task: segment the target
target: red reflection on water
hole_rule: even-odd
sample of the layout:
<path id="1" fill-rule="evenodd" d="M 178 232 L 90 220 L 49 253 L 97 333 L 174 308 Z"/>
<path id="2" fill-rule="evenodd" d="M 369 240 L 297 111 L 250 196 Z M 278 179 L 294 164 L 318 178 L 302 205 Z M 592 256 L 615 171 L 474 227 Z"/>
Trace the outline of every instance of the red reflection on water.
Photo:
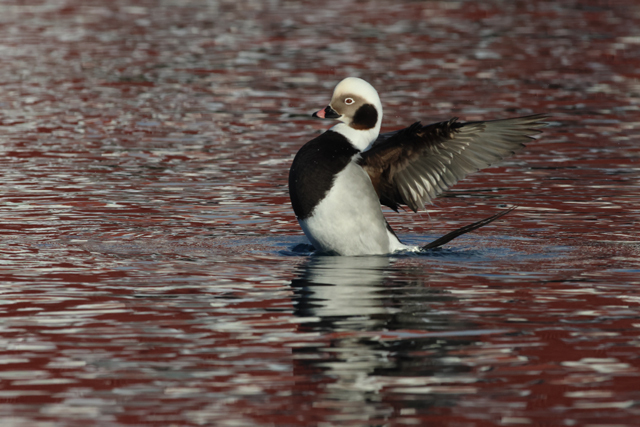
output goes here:
<path id="1" fill-rule="evenodd" d="M 638 130 L 640 126 L 638 8 L 633 2 L 562 4 L 555 2 L 335 2 L 320 9 L 312 2 L 107 3 L 23 1 L 1 6 L 0 123 L 3 208 L 0 212 L 0 277 L 1 301 L 0 414 L 18 425 L 391 425 L 537 425 L 636 424 L 638 417 L 639 231 Z M 540 138 L 503 165 L 468 177 L 429 208 L 429 214 L 388 213 L 390 222 L 403 238 L 420 243 L 496 212 L 499 205 L 520 205 L 512 214 L 431 256 L 353 261 L 317 261 L 290 252 L 303 238 L 289 205 L 286 184 L 289 163 L 299 147 L 327 125 L 310 119 L 308 114 L 325 104 L 335 83 L 348 74 L 360 75 L 378 86 L 384 103 L 386 129 L 458 116 L 465 121 L 547 112 L 553 119 Z"/>

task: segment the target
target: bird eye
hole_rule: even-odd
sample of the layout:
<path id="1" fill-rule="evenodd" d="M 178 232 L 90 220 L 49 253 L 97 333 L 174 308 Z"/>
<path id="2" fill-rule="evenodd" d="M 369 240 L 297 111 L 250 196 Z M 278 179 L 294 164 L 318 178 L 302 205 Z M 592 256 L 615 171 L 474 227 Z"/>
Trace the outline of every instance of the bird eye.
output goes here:
<path id="1" fill-rule="evenodd" d="M 350 105 L 354 103 L 354 100 L 351 98 L 347 98 L 344 100 L 345 104 Z"/>

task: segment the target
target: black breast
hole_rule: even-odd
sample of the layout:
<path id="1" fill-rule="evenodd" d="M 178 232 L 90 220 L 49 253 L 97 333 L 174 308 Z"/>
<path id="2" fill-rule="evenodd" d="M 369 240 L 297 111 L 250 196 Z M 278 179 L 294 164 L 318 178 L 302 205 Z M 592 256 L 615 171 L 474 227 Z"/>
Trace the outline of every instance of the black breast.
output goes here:
<path id="1" fill-rule="evenodd" d="M 353 156 L 359 152 L 343 135 L 333 131 L 328 131 L 305 144 L 297 153 L 290 168 L 289 179 L 289 193 L 295 214 L 298 219 L 307 219 L 315 207 L 326 195 L 332 186 L 335 176 L 347 166 Z"/>

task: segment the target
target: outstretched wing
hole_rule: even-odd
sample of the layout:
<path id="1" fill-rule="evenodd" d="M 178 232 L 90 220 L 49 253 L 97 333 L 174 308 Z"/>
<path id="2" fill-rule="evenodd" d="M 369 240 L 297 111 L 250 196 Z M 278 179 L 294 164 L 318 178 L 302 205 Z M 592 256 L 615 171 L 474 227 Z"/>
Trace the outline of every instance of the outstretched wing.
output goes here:
<path id="1" fill-rule="evenodd" d="M 538 128 L 545 126 L 545 115 L 534 115 L 518 118 L 489 121 L 459 123 L 455 117 L 449 121 L 423 126 L 418 122 L 404 129 L 386 134 L 382 134 L 374 143 L 370 149 L 362 153 L 359 163 L 369 175 L 380 199 L 381 203 L 397 211 L 400 204 L 407 205 L 415 212 L 468 174 L 487 167 L 513 154 L 524 146 L 531 136 L 539 132 Z"/>

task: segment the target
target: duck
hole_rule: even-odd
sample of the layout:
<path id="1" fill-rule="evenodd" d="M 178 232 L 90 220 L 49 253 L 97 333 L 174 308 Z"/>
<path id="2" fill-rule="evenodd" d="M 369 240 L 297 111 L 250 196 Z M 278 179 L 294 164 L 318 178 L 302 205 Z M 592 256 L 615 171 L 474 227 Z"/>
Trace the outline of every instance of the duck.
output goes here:
<path id="1" fill-rule="evenodd" d="M 296 154 L 290 167 L 288 183 L 291 204 L 299 225 L 317 253 L 346 256 L 383 255 L 404 252 L 428 251 L 440 247 L 457 237 L 486 225 L 511 212 L 516 206 L 501 211 L 490 217 L 457 229 L 428 244 L 417 246 L 402 243 L 385 218 L 381 206 L 386 206 L 397 212 L 402 206 L 416 212 L 470 173 L 489 167 L 521 150 L 546 123 L 544 113 L 498 120 L 461 122 L 456 118 L 427 125 L 416 122 L 405 128 L 380 134 L 383 115 L 382 104 L 377 90 L 368 82 L 358 77 L 347 77 L 336 85 L 329 104 L 311 115 L 315 118 L 338 121 L 335 125 L 302 146 Z"/>

